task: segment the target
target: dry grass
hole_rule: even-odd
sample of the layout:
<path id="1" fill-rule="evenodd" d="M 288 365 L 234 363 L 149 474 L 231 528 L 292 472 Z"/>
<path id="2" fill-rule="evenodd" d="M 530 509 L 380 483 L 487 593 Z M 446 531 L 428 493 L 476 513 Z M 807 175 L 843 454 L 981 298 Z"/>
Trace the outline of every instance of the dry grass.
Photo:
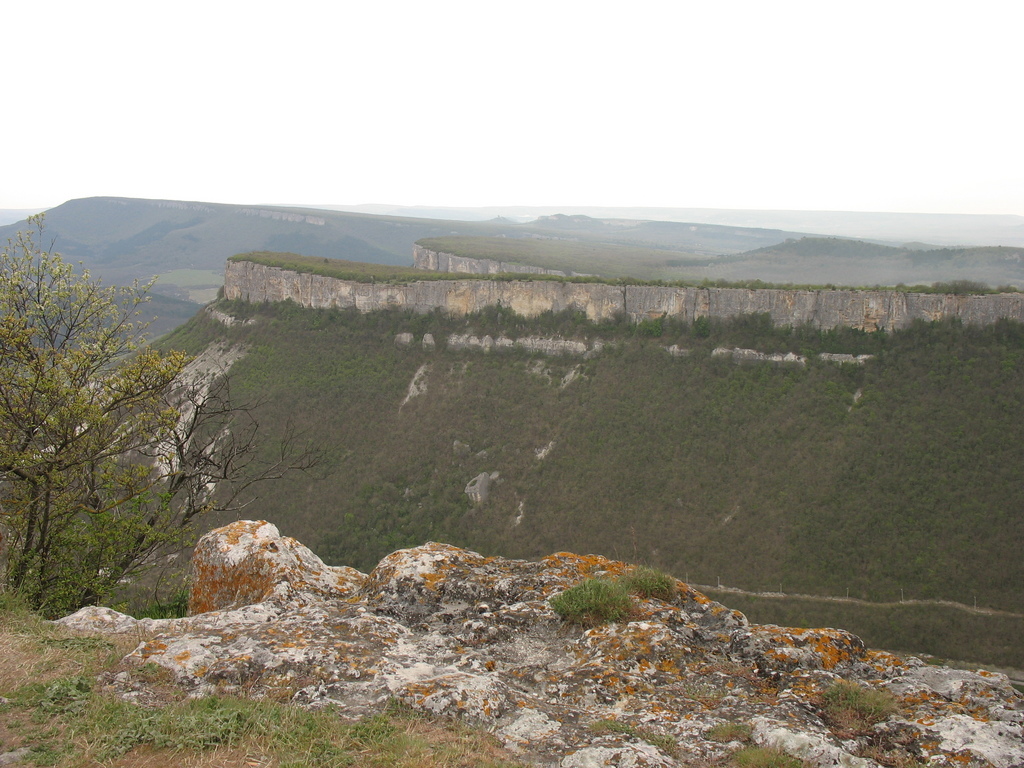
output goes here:
<path id="1" fill-rule="evenodd" d="M 883 721 L 897 710 L 895 697 L 887 690 L 870 688 L 851 681 L 840 680 L 831 685 L 822 695 L 823 714 L 830 725 L 844 735 L 854 735 L 868 732 L 873 725 Z"/>
<path id="2" fill-rule="evenodd" d="M 16 608 L 6 610 L 0 607 L 0 691 L 9 691 L 30 683 L 46 683 L 61 678 L 78 675 L 92 676 L 115 665 L 144 638 L 140 636 L 95 637 L 71 632 L 44 620 L 27 611 Z"/>
<path id="3" fill-rule="evenodd" d="M 140 637 L 97 637 L 70 632 L 19 609 L 0 605 L 0 741 L 0 752 L 30 748 L 24 763 L 75 768 L 102 765 L 106 768 L 214 768 L 290 768 L 360 766 L 371 768 L 512 768 L 518 765 L 492 736 L 458 722 L 429 718 L 398 705 L 355 724 L 344 722 L 327 711 L 309 712 L 275 702 L 213 697 L 190 701 L 174 685 L 167 672 L 151 665 L 126 667 L 120 660 L 138 644 Z M 144 683 L 159 706 L 148 707 L 122 702 L 96 682 L 97 674 L 128 671 L 134 681 Z"/>

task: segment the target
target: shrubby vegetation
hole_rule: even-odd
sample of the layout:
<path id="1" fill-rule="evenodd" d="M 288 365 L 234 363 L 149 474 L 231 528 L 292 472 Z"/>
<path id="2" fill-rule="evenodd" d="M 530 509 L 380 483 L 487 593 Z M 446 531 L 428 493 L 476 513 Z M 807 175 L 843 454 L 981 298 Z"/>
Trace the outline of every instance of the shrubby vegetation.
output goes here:
<path id="1" fill-rule="evenodd" d="M 234 368 L 234 391 L 264 400 L 259 420 L 272 431 L 294 417 L 299 427 L 325 435 L 326 452 L 318 478 L 297 478 L 269 486 L 246 514 L 269 519 L 332 562 L 369 570 L 389 551 L 435 539 L 514 557 L 540 557 L 555 551 L 594 552 L 652 566 L 684 580 L 744 588 L 863 598 L 870 600 L 941 599 L 1021 612 L 1024 565 L 1018 554 L 1024 535 L 1024 489 L 1017 477 L 1024 449 L 1024 326 L 1009 321 L 978 329 L 953 322 L 919 323 L 902 332 L 871 334 L 850 329 L 774 328 L 765 315 L 709 322 L 703 328 L 665 317 L 660 336 L 643 336 L 624 318 L 593 325 L 576 313 L 548 314 L 528 321 L 499 307 L 472 317 L 302 309 L 284 305 L 224 304 L 219 308 L 255 322 L 228 328 L 203 315 L 166 342 L 193 353 L 212 339 L 231 338 L 251 350 Z M 489 354 L 444 350 L 444 338 L 453 332 L 603 338 L 611 344 L 594 359 L 537 357 L 518 350 Z M 710 355 L 717 345 L 813 355 L 807 367 L 734 364 Z M 1003 647 L 976 624 L 966 647 L 942 655 L 983 661 L 973 649 L 998 652 L 1002 663 L 1024 666 L 1019 644 Z M 935 627 L 911 634 L 894 613 L 869 639 L 875 645 L 913 650 Z M 487 503 L 474 508 L 463 491 L 468 481 L 484 470 L 501 472 Z M 865 366 L 835 365 L 812 358 L 818 351 L 876 355 Z M 425 364 L 427 392 L 400 407 L 415 372 Z M 396 333 L 412 332 L 417 343 L 406 349 L 393 344 Z M 846 625 L 810 615 L 789 625 Z M 424 351 L 418 341 L 428 331 L 439 341 L 437 351 Z M 662 348 L 674 343 L 692 353 L 673 359 Z M 535 452 L 551 443 L 555 445 L 542 461 Z"/>
<path id="2" fill-rule="evenodd" d="M 163 555 L 190 542 L 195 522 L 209 511 L 231 509 L 248 487 L 291 466 L 293 456 L 286 436 L 277 457 L 264 462 L 254 457 L 261 446 L 251 409 L 232 402 L 225 382 L 196 382 L 183 376 L 188 358 L 182 351 L 146 348 L 139 317 L 148 287 L 105 287 L 43 247 L 43 217 L 29 219 L 32 229 L 18 234 L 0 250 L 0 528 L 2 532 L 2 586 L 48 616 L 58 616 L 104 599 Z"/>
<path id="3" fill-rule="evenodd" d="M 997 292 L 983 283 L 966 280 L 935 283 L 931 285 L 861 286 L 848 286 L 833 284 L 807 284 L 768 282 L 758 279 L 736 280 L 714 279 L 688 279 L 672 280 L 644 277 L 645 270 L 634 271 L 627 276 L 581 274 L 572 276 L 518 273 L 503 273 L 494 275 L 445 272 L 430 272 L 413 268 L 306 256 L 291 253 L 253 252 L 232 256 L 228 261 L 248 261 L 268 266 L 362 283 L 387 283 L 402 284 L 422 280 L 546 281 L 601 284 L 719 288 L 809 290 L 891 290 L 922 293 L 985 294 Z M 472 254 L 471 258 L 499 259 L 530 265 L 565 264 L 564 259 L 551 262 L 528 258 L 514 258 L 523 254 L 510 244 L 545 242 L 549 241 L 526 241 L 495 238 L 495 251 L 480 247 L 479 241 L 488 238 L 451 238 L 454 244 L 466 240 L 473 242 L 469 249 L 456 247 L 447 252 Z M 420 241 L 425 247 L 444 248 L 447 238 Z M 573 244 L 582 248 L 591 265 L 594 255 L 595 244 Z M 657 320 L 649 320 L 643 326 L 642 334 L 655 335 Z M 1013 286 L 1001 286 L 998 291 L 1017 291 Z"/>

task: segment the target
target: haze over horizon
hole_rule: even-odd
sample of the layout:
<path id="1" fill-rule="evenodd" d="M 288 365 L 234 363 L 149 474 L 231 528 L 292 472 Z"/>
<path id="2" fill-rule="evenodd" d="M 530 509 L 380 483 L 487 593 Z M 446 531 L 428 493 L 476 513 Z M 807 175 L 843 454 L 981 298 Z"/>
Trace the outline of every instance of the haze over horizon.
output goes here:
<path id="1" fill-rule="evenodd" d="M 7 182 L 0 191 L 0 209 L 48 208 L 77 197 L 114 196 L 247 204 L 307 204 L 347 207 L 382 201 L 402 206 L 467 207 L 524 205 L 948 213 L 1024 214 L 1024 161 L 1016 123 L 1007 112 L 1015 106 L 1019 68 L 1016 58 L 1019 9 L 1008 3 L 984 1 L 965 7 L 910 0 L 896 4 L 870 1 L 854 7 L 797 0 L 771 4 L 748 1 L 728 5 L 642 0 L 625 8 L 569 1 L 552 4 L 526 0 L 508 8 L 454 0 L 427 5 L 400 0 L 356 6 L 301 0 L 287 7 L 239 2 L 143 4 L 115 0 L 98 6 L 59 0 L 7 5 L 0 13 L 8 38 L 9 84 L 21 86 L 21 97 L 1 136 Z"/>

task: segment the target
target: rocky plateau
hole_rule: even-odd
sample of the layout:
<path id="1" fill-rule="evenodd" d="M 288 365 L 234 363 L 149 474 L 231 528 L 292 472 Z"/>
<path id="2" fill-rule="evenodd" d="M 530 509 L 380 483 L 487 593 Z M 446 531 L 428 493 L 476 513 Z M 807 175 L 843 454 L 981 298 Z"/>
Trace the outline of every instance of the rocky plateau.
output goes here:
<path id="1" fill-rule="evenodd" d="M 340 717 L 356 719 L 376 713 L 395 700 L 433 715 L 462 718 L 490 731 L 523 763 L 564 768 L 713 765 L 748 744 L 782 750 L 817 768 L 873 768 L 877 766 L 1024 766 L 1024 699 L 1001 674 L 930 666 L 918 659 L 867 649 L 858 637 L 838 629 L 798 629 L 749 624 L 745 617 L 676 580 L 664 599 L 634 595 L 632 613 L 624 620 L 591 626 L 567 622 L 551 606 L 550 599 L 589 578 L 625 578 L 634 566 L 597 556 L 556 553 L 534 563 L 486 556 L 437 542 L 391 553 L 367 575 L 350 568 L 327 566 L 310 550 L 264 521 L 239 521 L 204 535 L 194 552 L 189 615 L 181 619 L 138 620 L 105 608 L 88 607 L 58 622 L 73 629 L 102 633 L 138 633 L 144 639 L 126 661 L 163 666 L 195 697 L 218 692 L 291 700 L 296 706 L 334 709 Z M 853 728 L 829 715 L 823 701 L 839 680 L 886 696 L 893 706 L 884 719 L 868 727 Z M 120 696 L 148 706 L 147 677 L 128 672 L 100 681 Z"/>
<path id="2" fill-rule="evenodd" d="M 934 321 L 953 317 L 966 324 L 987 325 L 1006 318 L 1024 322 L 1024 293 L 973 295 L 915 293 L 892 290 L 757 289 L 617 284 L 530 279 L 528 274 L 518 279 L 430 279 L 430 272 L 424 272 L 424 279 L 405 283 L 362 283 L 233 259 L 225 267 L 224 297 L 252 302 L 274 302 L 291 300 L 306 308 L 354 308 L 361 313 L 392 308 L 426 314 L 437 309 L 452 315 L 466 315 L 492 307 L 506 307 L 527 318 L 550 312 L 574 311 L 585 314 L 589 320 L 597 322 L 623 315 L 635 321 L 666 316 L 691 322 L 701 317 L 722 319 L 751 314 L 767 314 L 776 326 L 808 324 L 820 328 L 849 327 L 867 331 L 903 329 L 918 321 Z"/>

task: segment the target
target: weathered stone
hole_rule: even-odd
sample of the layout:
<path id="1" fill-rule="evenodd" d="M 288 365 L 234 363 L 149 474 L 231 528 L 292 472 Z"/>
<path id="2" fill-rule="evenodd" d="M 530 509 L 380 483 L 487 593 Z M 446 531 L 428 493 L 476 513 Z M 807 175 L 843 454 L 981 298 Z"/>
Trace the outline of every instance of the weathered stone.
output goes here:
<path id="1" fill-rule="evenodd" d="M 757 363 L 794 364 L 800 366 L 805 366 L 807 361 L 806 357 L 790 353 L 763 353 L 756 350 L 739 348 L 728 348 L 720 347 L 713 350 L 712 357 L 730 357 L 735 363 Z"/>
<path id="2" fill-rule="evenodd" d="M 169 670 L 195 695 L 216 691 L 283 698 L 309 708 L 331 707 L 339 716 L 355 719 L 381 711 L 391 698 L 432 714 L 466 718 L 490 730 L 521 759 L 545 766 L 667 766 L 722 763 L 737 746 L 708 738 L 709 729 L 726 722 L 752 723 L 754 743 L 780 748 L 820 768 L 874 768 L 875 763 L 856 752 L 864 745 L 830 729 L 820 715 L 820 693 L 840 676 L 894 692 L 898 711 L 871 736 L 894 746 L 896 763 L 944 766 L 973 763 L 1012 768 L 1024 765 L 1024 700 L 1002 675 L 949 670 L 866 649 L 857 637 L 839 630 L 749 626 L 745 618 L 678 581 L 670 600 L 634 598 L 634 610 L 626 620 L 588 628 L 564 623 L 549 605 L 550 598 L 590 577 L 622 578 L 632 567 L 600 556 L 557 553 L 535 563 L 487 556 L 445 544 L 431 543 L 387 555 L 368 576 L 331 569 L 267 523 L 240 521 L 206 535 L 197 550 L 197 592 L 218 610 L 144 624 L 105 609 L 90 609 L 63 620 L 67 626 L 109 633 L 140 630 L 155 634 L 127 658 L 137 663 L 152 662 Z M 150 704 L 143 678 L 126 673 L 101 682 L 127 700 Z"/>
<path id="3" fill-rule="evenodd" d="M 305 601 L 321 598 L 343 598 L 355 593 L 366 576 L 349 567 L 328 567 L 306 547 L 290 537 L 282 537 L 275 525 L 262 521 L 240 521 L 210 532 L 202 537 L 196 546 L 192 561 L 192 585 L 189 598 L 189 613 L 200 613 L 258 603 L 272 598 Z"/>
<path id="4" fill-rule="evenodd" d="M 764 717 L 758 717 L 751 722 L 752 730 L 752 740 L 758 745 L 778 749 L 805 761 L 816 768 L 878 768 L 878 764 L 869 759 L 854 756 L 836 744 L 823 733 L 796 732 Z"/>
<path id="5" fill-rule="evenodd" d="M 478 475 L 466 485 L 465 492 L 473 503 L 478 505 L 486 502 L 489 496 L 489 490 L 491 478 L 489 473 L 484 472 Z"/>
<path id="6" fill-rule="evenodd" d="M 654 746 L 642 743 L 613 747 L 597 746 L 584 748 L 564 758 L 559 764 L 560 768 L 672 768 L 678 764 L 663 754 Z"/>
<path id="7" fill-rule="evenodd" d="M 869 360 L 874 358 L 874 355 L 866 354 L 855 355 L 839 353 L 823 353 L 818 354 L 819 359 L 826 362 L 831 362 L 839 364 L 848 364 L 863 365 Z"/>
<path id="8" fill-rule="evenodd" d="M 841 666 L 849 666 L 864 659 L 865 649 L 863 642 L 853 634 L 842 630 L 830 629 L 801 629 L 785 628 L 772 625 L 759 625 L 733 637 L 730 649 L 734 655 L 754 661 L 762 671 L 791 671 L 799 669 L 815 669 L 832 670 Z"/>
<path id="9" fill-rule="evenodd" d="M 57 620 L 55 623 L 76 631 L 112 634 L 146 633 L 166 630 L 174 626 L 174 619 L 137 619 L 105 607 L 95 606 L 86 606 L 67 616 Z"/>
<path id="10" fill-rule="evenodd" d="M 502 261 L 461 257 L 446 253 L 433 251 L 418 245 L 413 245 L 413 264 L 415 268 L 432 271 L 494 275 L 504 273 L 543 274 L 567 276 L 573 273 Z"/>

